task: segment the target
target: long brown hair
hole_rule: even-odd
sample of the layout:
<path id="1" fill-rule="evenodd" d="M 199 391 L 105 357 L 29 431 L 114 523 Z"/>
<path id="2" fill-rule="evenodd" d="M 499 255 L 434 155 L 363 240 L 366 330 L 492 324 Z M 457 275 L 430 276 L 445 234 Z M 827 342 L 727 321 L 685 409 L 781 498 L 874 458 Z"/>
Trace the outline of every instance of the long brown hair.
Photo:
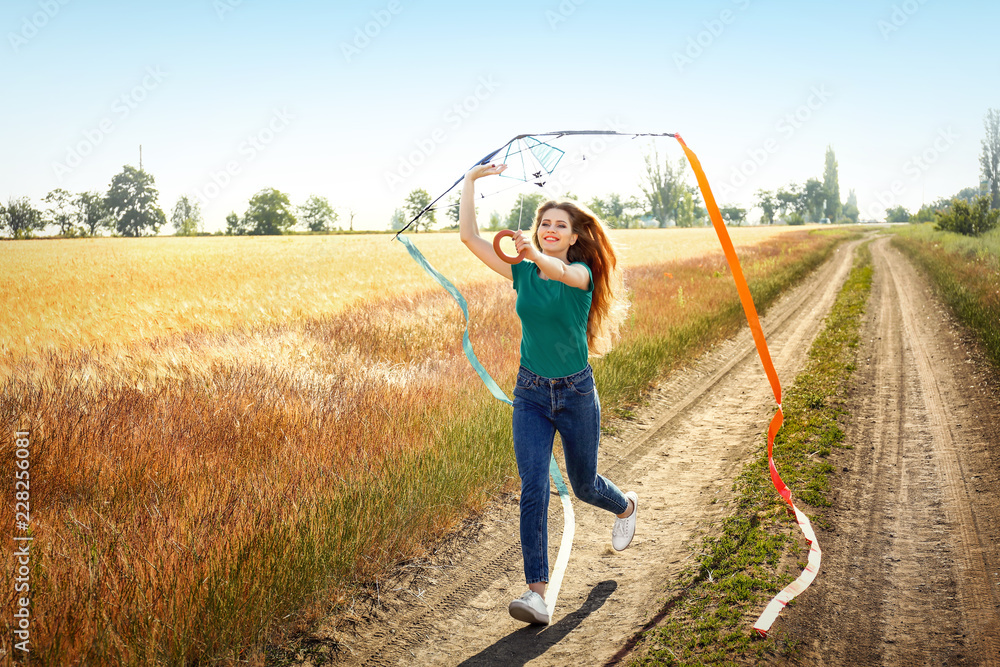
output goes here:
<path id="1" fill-rule="evenodd" d="M 628 306 L 614 248 L 601 221 L 595 214 L 578 202 L 563 199 L 546 201 L 537 210 L 532 237 L 535 247 L 541 247 L 538 236 L 538 227 L 545 212 L 551 209 L 558 209 L 566 212 L 570 218 L 571 232 L 577 235 L 577 241 L 568 248 L 567 259 L 570 263 L 580 261 L 586 263 L 592 271 L 593 292 L 587 330 L 588 347 L 591 354 L 599 356 L 609 351 L 612 346 L 627 312 Z"/>

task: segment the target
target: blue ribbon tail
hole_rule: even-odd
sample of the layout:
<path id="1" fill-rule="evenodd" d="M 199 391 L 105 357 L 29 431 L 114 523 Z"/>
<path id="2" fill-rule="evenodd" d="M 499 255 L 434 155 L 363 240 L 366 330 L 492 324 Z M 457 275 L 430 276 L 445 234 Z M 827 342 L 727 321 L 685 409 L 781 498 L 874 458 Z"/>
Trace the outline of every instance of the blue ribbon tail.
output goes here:
<path id="1" fill-rule="evenodd" d="M 559 467 L 553 455 L 550 459 L 550 475 L 561 498 L 568 497 L 569 493 L 560 471 Z"/>
<path id="2" fill-rule="evenodd" d="M 463 348 L 468 361 L 495 398 L 510 405 L 514 405 L 502 390 L 478 360 L 473 350 L 469 335 L 469 315 L 467 302 L 457 288 L 445 277 L 433 267 L 405 234 L 395 237 L 405 246 L 411 257 L 455 299 L 464 314 L 466 325 L 463 337 Z"/>

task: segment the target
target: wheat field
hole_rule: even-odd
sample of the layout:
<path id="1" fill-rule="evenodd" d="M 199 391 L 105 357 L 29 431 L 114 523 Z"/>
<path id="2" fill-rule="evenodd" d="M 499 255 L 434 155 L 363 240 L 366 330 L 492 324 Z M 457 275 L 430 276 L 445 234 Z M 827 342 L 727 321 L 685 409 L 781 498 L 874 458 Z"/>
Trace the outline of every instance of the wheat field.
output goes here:
<path id="1" fill-rule="evenodd" d="M 0 244 L 9 269 L 2 297 L 13 316 L 2 324 L 9 371 L 0 378 L 0 418 L 10 429 L 0 441 L 0 494 L 13 498 L 13 430 L 31 432 L 32 594 L 38 659 L 47 664 L 262 664 L 260 646 L 293 623 L 341 606 L 353 587 L 364 586 L 401 559 L 416 557 L 432 541 L 516 482 L 508 407 L 490 398 L 462 355 L 463 316 L 454 303 L 388 236 L 246 239 L 107 239 Z M 738 328 L 743 315 L 712 229 L 618 232 L 634 311 L 611 361 L 594 365 L 608 406 L 637 398 L 655 375 Z M 507 387 L 517 370 L 519 333 L 512 290 L 461 247 L 455 234 L 426 234 L 415 239 L 430 261 L 461 286 L 470 304 L 471 333 L 480 361 Z M 821 261 L 836 243 L 832 237 L 786 228 L 733 230 L 750 284 L 769 300 Z M 0 505 L 0 522 L 13 526 L 12 505 Z M 13 572 L 13 555 L 5 552 L 0 568 Z M 6 609 L 13 588 L 0 597 Z M 10 637 L 10 617 L 0 624 Z"/>
<path id="2" fill-rule="evenodd" d="M 299 320 L 337 313 L 363 300 L 437 288 L 389 234 L 276 237 L 114 238 L 14 241 L 0 243 L 0 266 L 4 266 L 0 307 L 9 316 L 0 321 L 0 370 L 18 358 L 51 350 L 98 347 L 107 350 L 119 344 L 188 332 L 206 332 Z M 718 251 L 718 241 L 712 228 L 621 230 L 611 232 L 625 267 L 687 259 Z M 434 233 L 413 236 L 418 246 L 431 263 L 458 286 L 500 279 L 463 247 L 456 233 Z M 756 244 L 800 228 L 758 227 L 729 230 L 736 246 Z"/>

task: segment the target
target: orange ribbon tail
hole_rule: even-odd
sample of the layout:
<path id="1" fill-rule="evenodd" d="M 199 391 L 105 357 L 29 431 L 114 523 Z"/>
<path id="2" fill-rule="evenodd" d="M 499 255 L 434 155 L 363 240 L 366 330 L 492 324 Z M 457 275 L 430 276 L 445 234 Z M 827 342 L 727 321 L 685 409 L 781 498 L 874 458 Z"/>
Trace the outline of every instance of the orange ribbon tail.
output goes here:
<path id="1" fill-rule="evenodd" d="M 792 500 L 790 491 L 779 476 L 773 457 L 773 445 L 775 437 L 783 422 L 783 415 L 781 407 L 781 386 L 773 364 L 752 297 L 738 258 L 705 174 L 697 157 L 678 134 L 676 138 L 681 145 L 695 174 L 710 217 L 721 244 L 735 283 L 757 350 L 777 403 L 777 410 L 769 426 L 767 444 L 768 461 L 771 479 L 775 489 L 790 507 L 803 534 L 810 545 L 807 565 L 799 577 L 775 596 L 766 607 L 752 628 L 759 634 L 765 636 L 780 612 L 791 600 L 810 585 L 818 573 L 821 561 L 821 551 L 808 517 L 797 508 Z"/>

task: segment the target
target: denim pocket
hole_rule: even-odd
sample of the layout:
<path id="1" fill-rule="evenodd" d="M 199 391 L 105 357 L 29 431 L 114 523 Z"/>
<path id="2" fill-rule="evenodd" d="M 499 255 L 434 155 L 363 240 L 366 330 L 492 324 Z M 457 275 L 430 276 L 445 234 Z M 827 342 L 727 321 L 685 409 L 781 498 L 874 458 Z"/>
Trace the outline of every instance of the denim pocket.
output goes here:
<path id="1" fill-rule="evenodd" d="M 533 383 L 528 379 L 519 373 L 516 380 L 516 388 L 527 389 L 531 388 Z"/>
<path id="2" fill-rule="evenodd" d="M 578 380 L 571 383 L 570 384 L 571 389 L 578 395 L 584 396 L 588 396 L 594 393 L 595 387 L 593 376 L 588 374 L 588 375 Z"/>

